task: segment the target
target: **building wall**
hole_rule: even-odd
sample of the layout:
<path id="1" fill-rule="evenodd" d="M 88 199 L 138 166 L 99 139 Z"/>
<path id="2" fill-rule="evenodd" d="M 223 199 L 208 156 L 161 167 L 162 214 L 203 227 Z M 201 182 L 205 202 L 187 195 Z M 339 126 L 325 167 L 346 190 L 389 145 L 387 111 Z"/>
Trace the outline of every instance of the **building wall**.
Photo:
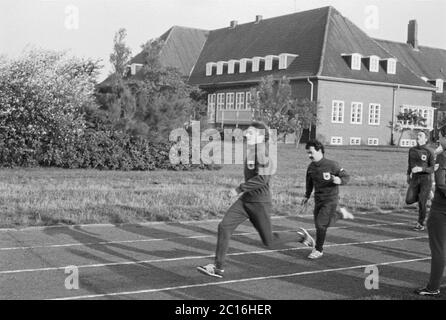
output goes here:
<path id="1" fill-rule="evenodd" d="M 394 102 L 394 89 L 390 87 L 319 80 L 318 85 L 318 93 L 317 97 L 321 107 L 319 116 L 321 122 L 317 129 L 317 135 L 319 138 L 323 137 L 326 143 L 330 143 L 332 137 L 342 137 L 342 144 L 346 145 L 350 144 L 350 138 L 354 137 L 361 138 L 361 145 L 368 145 L 368 138 L 373 138 L 378 139 L 378 145 L 386 145 L 390 144 L 391 136 L 391 131 L 388 127 L 389 123 L 392 119 L 392 113 Z M 430 107 L 432 102 L 432 95 L 430 91 L 417 90 L 411 89 L 399 89 L 396 94 L 395 109 L 397 115 L 400 105 L 404 104 L 426 106 Z M 333 100 L 337 100 L 344 101 L 344 116 L 343 123 L 333 123 L 332 118 L 332 104 Z M 351 124 L 351 106 L 352 102 L 358 102 L 362 103 L 362 124 Z M 369 124 L 369 106 L 372 102 L 380 105 L 380 110 L 379 125 L 373 125 Z M 393 138 L 398 139 L 398 135 Z"/>

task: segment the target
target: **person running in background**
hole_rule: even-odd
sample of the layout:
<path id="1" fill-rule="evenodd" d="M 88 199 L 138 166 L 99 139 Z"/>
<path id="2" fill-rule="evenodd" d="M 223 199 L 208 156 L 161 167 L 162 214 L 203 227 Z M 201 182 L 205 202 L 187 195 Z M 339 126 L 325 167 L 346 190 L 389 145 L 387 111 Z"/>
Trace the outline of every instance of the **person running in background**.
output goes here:
<path id="1" fill-rule="evenodd" d="M 323 248 L 328 228 L 334 224 L 339 219 L 352 219 L 355 217 L 344 208 L 337 210 L 339 202 L 339 185 L 343 185 L 347 184 L 350 178 L 344 169 L 340 167 L 338 163 L 324 157 L 324 147 L 322 143 L 317 140 L 310 140 L 306 145 L 307 153 L 311 162 L 307 169 L 306 178 L 306 190 L 305 197 L 302 201 L 302 205 L 306 205 L 311 195 L 314 187 L 315 195 L 314 219 L 316 228 L 316 243 L 315 247 L 308 258 L 315 259 L 322 257 L 323 253 Z"/>
<path id="2" fill-rule="evenodd" d="M 427 221 L 427 226 L 429 238 L 429 244 L 432 258 L 431 263 L 430 279 L 426 287 L 415 290 L 415 293 L 425 296 L 436 296 L 440 294 L 440 285 L 444 271 L 446 256 L 446 152 L 444 151 L 437 156 L 435 168 L 435 192 L 430 211 L 429 217 Z M 446 150 L 446 126 L 442 126 L 439 131 L 439 141 L 443 149 Z"/>
<path id="3" fill-rule="evenodd" d="M 264 122 L 252 122 L 246 133 L 247 143 L 247 156 L 244 162 L 244 172 L 245 182 L 241 184 L 235 189 L 231 190 L 231 196 L 241 195 L 228 210 L 218 226 L 218 237 L 214 264 L 210 264 L 197 267 L 200 272 L 213 277 L 222 278 L 224 273 L 225 259 L 229 244 L 230 238 L 237 227 L 244 222 L 249 219 L 259 234 L 264 245 L 269 248 L 273 248 L 282 243 L 295 242 L 299 242 L 310 247 L 314 247 L 314 240 L 305 229 L 301 228 L 296 231 L 285 233 L 280 233 L 272 232 L 271 222 L 272 200 L 270 186 L 272 174 L 274 173 L 274 164 L 271 157 L 266 157 L 266 150 L 265 143 L 268 143 L 269 137 L 269 130 Z"/>
<path id="4" fill-rule="evenodd" d="M 432 185 L 432 178 L 431 176 L 434 171 L 435 159 L 435 154 L 433 149 L 427 146 L 428 137 L 425 131 L 419 131 L 417 135 L 417 146 L 413 147 L 409 149 L 408 158 L 407 181 L 409 185 L 406 195 L 406 204 L 411 204 L 418 202 L 419 211 L 418 220 L 413 230 L 420 231 L 425 230 L 425 224 L 427 209 L 427 203 L 431 195 Z"/>

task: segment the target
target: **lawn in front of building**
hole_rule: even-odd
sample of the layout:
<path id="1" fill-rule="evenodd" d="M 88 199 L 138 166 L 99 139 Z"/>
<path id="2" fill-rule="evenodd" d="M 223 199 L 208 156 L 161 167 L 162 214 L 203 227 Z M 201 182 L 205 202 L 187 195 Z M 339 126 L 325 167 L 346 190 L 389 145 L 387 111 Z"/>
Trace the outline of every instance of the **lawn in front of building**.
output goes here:
<path id="1" fill-rule="evenodd" d="M 100 223 L 135 223 L 149 221 L 169 221 L 210 219 L 221 217 L 233 201 L 227 195 L 229 189 L 241 183 L 243 178 L 242 165 L 223 165 L 222 170 L 206 171 L 183 171 L 125 172 L 89 170 L 68 170 L 52 168 L 12 169 L 0 169 L 0 227 L 19 227 L 39 225 Z M 350 184 L 341 188 L 341 203 L 354 211 L 388 212 L 408 209 L 404 202 L 406 188 L 407 150 L 351 148 L 327 148 L 325 157 L 338 161 L 352 176 Z M 296 150 L 295 146 L 281 144 L 278 149 L 278 169 L 272 183 L 275 215 L 296 215 L 305 190 L 305 173 L 309 162 L 303 146 Z"/>

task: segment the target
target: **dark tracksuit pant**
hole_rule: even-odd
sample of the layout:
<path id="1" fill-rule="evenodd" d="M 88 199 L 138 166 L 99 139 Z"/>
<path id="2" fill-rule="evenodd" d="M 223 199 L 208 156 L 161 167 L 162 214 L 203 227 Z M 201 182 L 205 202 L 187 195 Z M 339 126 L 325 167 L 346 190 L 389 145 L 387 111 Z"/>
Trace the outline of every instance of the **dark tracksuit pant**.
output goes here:
<path id="1" fill-rule="evenodd" d="M 431 268 L 430 279 L 427 288 L 430 290 L 437 290 L 439 289 L 445 266 L 446 254 L 446 152 L 444 152 L 437 156 L 437 163 L 439 164 L 439 168 L 435 172 L 435 178 L 436 186 L 429 217 L 427 222 L 427 226 L 429 238 L 429 244 L 432 258 L 431 263 Z"/>
<path id="2" fill-rule="evenodd" d="M 418 223 L 424 226 L 426 218 L 427 210 L 427 203 L 430 193 L 432 189 L 432 181 L 431 174 L 427 173 L 420 173 L 415 175 L 414 173 L 410 181 L 406 196 L 406 204 L 412 204 L 418 201 L 419 210 Z"/>
<path id="3" fill-rule="evenodd" d="M 440 288 L 441 280 L 443 276 L 445 266 L 446 252 L 446 207 L 442 212 L 431 210 L 427 225 L 429 237 L 429 242 L 431 253 L 432 258 L 431 263 L 431 270 L 429 283 L 427 287 L 430 290 L 437 290 Z"/>
<path id="4" fill-rule="evenodd" d="M 302 241 L 302 237 L 296 232 L 280 233 L 272 232 L 270 214 L 272 210 L 272 202 L 246 202 L 239 198 L 228 210 L 218 227 L 218 235 L 215 264 L 218 269 L 224 269 L 225 261 L 225 257 L 227 252 L 230 239 L 235 229 L 244 222 L 249 219 L 259 234 L 264 245 L 269 248 L 275 248 L 281 244 L 291 242 L 298 242 Z"/>
<path id="5" fill-rule="evenodd" d="M 327 229 L 335 224 L 337 220 L 341 219 L 342 217 L 341 213 L 337 211 L 339 200 L 337 197 L 332 199 L 327 199 L 321 200 L 315 199 L 314 218 L 315 225 L 316 229 L 316 240 L 315 249 L 321 252 L 323 251 L 323 247 L 326 237 Z"/>

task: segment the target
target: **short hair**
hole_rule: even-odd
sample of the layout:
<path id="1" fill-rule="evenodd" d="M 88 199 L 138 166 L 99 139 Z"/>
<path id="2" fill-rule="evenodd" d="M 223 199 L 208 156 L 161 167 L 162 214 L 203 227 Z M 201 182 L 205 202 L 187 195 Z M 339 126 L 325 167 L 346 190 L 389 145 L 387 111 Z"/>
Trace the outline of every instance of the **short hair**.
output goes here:
<path id="1" fill-rule="evenodd" d="M 442 125 L 444 126 L 440 127 L 438 131 L 440 132 L 443 137 L 446 137 L 446 125 Z"/>
<path id="2" fill-rule="evenodd" d="M 427 130 L 423 130 L 421 129 L 417 131 L 417 135 L 419 133 L 423 133 L 427 139 L 428 140 L 430 139 L 430 135 L 428 131 Z"/>
<path id="3" fill-rule="evenodd" d="M 268 126 L 263 122 L 261 121 L 252 121 L 250 125 L 249 126 L 257 129 L 264 130 L 265 143 L 269 141 L 270 134 Z"/>
<path id="4" fill-rule="evenodd" d="M 323 144 L 319 141 L 315 139 L 310 139 L 306 144 L 305 149 L 307 149 L 307 150 L 311 147 L 315 147 L 313 148 L 317 151 L 321 150 L 323 155 L 324 153 L 324 148 Z"/>

